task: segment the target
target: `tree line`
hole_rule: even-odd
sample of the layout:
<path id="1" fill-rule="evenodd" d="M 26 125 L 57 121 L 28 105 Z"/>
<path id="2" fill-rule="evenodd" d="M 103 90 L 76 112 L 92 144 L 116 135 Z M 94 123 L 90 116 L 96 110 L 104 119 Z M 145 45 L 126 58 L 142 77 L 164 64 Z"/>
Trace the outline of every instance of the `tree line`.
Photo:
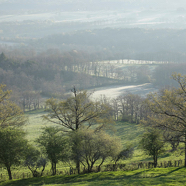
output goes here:
<path id="1" fill-rule="evenodd" d="M 62 96 L 66 92 L 70 90 L 74 84 L 79 89 L 85 89 L 102 86 L 107 86 L 115 84 L 126 84 L 124 85 L 133 84 L 150 83 L 160 88 L 162 87 L 176 85 L 170 78 L 172 72 L 176 71 L 183 74 L 185 73 L 184 63 L 173 63 L 154 65 L 127 65 L 122 68 L 117 67 L 125 62 L 121 59 L 114 62 L 109 60 L 102 62 L 97 62 L 101 55 L 94 55 L 81 51 L 77 51 L 75 50 L 63 53 L 58 50 L 49 50 L 38 54 L 32 54 L 34 51 L 26 52 L 24 55 L 19 53 L 13 55 L 14 52 L 9 53 L 8 51 L 6 56 L 3 52 L 0 55 L 0 84 L 6 84 L 8 88 L 14 91 L 15 100 L 20 103 L 21 107 L 28 107 L 25 109 L 30 109 L 30 104 L 28 100 L 31 95 L 38 95 L 35 97 L 52 97 L 50 96 L 58 97 Z M 33 104 L 35 108 L 39 105 L 36 100 Z"/>
<path id="2" fill-rule="evenodd" d="M 78 89 L 86 89 L 94 87 L 104 86 L 114 84 L 119 84 L 140 83 L 144 83 L 149 82 L 150 71 L 147 66 L 143 67 L 137 67 L 133 69 L 129 66 L 123 70 L 116 68 L 113 64 L 108 62 L 107 63 L 97 62 L 95 58 L 94 61 L 91 61 L 91 55 L 87 53 L 80 51 L 73 51 L 64 53 L 54 50 L 53 52 L 52 50 L 45 53 L 38 54 L 34 57 L 28 56 L 26 57 L 23 56 L 18 58 L 18 56 L 7 57 L 3 52 L 0 55 L 0 83 L 6 84 L 8 88 L 14 90 L 14 96 L 16 93 L 16 101 L 21 103 L 24 108 L 24 101 L 28 95 L 36 94 L 38 95 L 50 97 L 53 96 L 62 96 L 64 92 L 69 91 L 74 84 Z"/>
<path id="3" fill-rule="evenodd" d="M 1 139 L 0 146 L 0 162 L 7 170 L 10 179 L 12 180 L 11 167 L 19 165 L 21 163 L 28 167 L 34 177 L 42 176 L 46 166 L 47 160 L 51 165 L 52 176 L 56 174 L 56 167 L 59 161 L 67 162 L 72 166 L 70 162 L 75 162 L 77 173 L 84 172 L 92 172 L 95 168 L 95 164 L 97 164 L 97 171 L 100 171 L 101 167 L 108 158 L 116 165 L 119 160 L 131 157 L 135 147 L 131 146 L 123 148 L 120 139 L 114 136 L 110 136 L 106 131 L 111 130 L 114 120 L 119 120 L 128 121 L 136 123 L 140 123 L 145 126 L 146 132 L 142 135 L 139 143 L 139 147 L 144 150 L 147 154 L 153 158 L 153 164 L 156 168 L 158 157 L 165 152 L 165 143 L 169 142 L 172 146 L 172 150 L 175 151 L 180 143 L 186 144 L 185 137 L 185 109 L 186 77 L 179 74 L 175 74 L 171 77 L 178 83 L 179 87 L 177 88 L 164 89 L 156 93 L 150 93 L 142 102 L 138 96 L 129 94 L 118 98 L 112 101 L 103 97 L 99 100 L 91 101 L 91 94 L 86 91 L 79 91 L 74 87 L 69 98 L 62 100 L 51 98 L 46 101 L 46 114 L 42 116 L 47 121 L 51 122 L 51 126 L 44 128 L 42 133 L 35 141 L 36 146 L 31 145 L 25 138 L 25 133 L 21 128 L 25 123 L 27 119 L 22 111 L 14 102 L 10 101 L 10 91 L 5 89 L 3 84 L 0 88 L 0 135 Z M 118 110 L 114 112 L 113 103 Z M 144 115 L 138 115 L 141 111 Z"/>
<path id="4" fill-rule="evenodd" d="M 64 101 L 59 101 L 56 99 L 50 99 L 46 101 L 47 114 L 42 116 L 47 120 L 62 127 L 46 127 L 40 136 L 35 142 L 37 146 L 36 148 L 25 139 L 25 132 L 20 128 L 26 123 L 26 118 L 23 112 L 16 104 L 9 100 L 10 91 L 6 91 L 4 85 L 1 85 L 0 91 L 0 95 L 1 100 L 0 104 L 1 108 L 0 133 L 1 140 L 0 145 L 0 162 L 7 170 L 10 179 L 12 179 L 11 167 L 19 165 L 21 163 L 28 167 L 34 177 L 42 176 L 46 166 L 47 160 L 51 165 L 52 176 L 56 174 L 56 166 L 59 161 L 67 162 L 74 161 L 76 165 L 77 172 L 80 173 L 80 165 L 83 165 L 85 172 L 92 172 L 95 163 L 101 161 L 98 167 L 99 171 L 101 166 L 105 161 L 106 159 L 111 158 L 115 159 L 115 163 L 120 159 L 128 157 L 132 150 L 132 148 L 122 150 L 121 142 L 118 138 L 109 136 L 103 129 L 106 129 L 113 121 L 110 112 L 110 107 L 98 101 L 93 102 L 89 98 L 90 95 L 85 91 L 78 92 L 75 88 L 71 91 L 73 95 Z M 120 153 L 126 151 L 123 155 Z"/>

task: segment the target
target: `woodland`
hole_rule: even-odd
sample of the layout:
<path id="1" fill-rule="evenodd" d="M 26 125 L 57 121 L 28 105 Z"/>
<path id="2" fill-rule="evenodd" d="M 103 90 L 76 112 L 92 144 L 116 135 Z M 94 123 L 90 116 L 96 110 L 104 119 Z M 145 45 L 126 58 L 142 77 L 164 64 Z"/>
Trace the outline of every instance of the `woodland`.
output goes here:
<path id="1" fill-rule="evenodd" d="M 186 150 L 186 74 L 186 56 L 185 49 L 186 45 L 185 22 L 186 10 L 173 2 L 152 1 L 149 5 L 147 1 L 125 0 L 117 0 L 117 4 L 113 0 L 89 1 L 89 6 L 82 0 L 77 3 L 70 0 L 65 0 L 62 7 L 60 1 L 26 1 L 21 0 L 15 1 L 4 0 L 0 2 L 0 20 L 1 24 L 0 33 L 0 166 L 0 185 L 69 185 L 73 184 L 80 185 L 109 185 L 124 184 L 133 185 L 168 184 L 177 185 L 185 184 Z M 141 94 L 137 92 L 121 91 L 119 96 L 111 97 L 104 95 L 93 97 L 95 89 L 101 90 L 110 87 L 114 88 L 145 85 L 149 94 Z"/>

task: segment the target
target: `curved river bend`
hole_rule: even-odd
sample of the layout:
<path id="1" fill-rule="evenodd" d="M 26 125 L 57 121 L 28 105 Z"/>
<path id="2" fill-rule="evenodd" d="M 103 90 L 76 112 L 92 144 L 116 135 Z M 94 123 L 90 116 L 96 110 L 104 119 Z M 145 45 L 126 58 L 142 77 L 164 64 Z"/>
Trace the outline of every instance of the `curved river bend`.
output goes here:
<path id="1" fill-rule="evenodd" d="M 153 92 L 155 92 L 159 89 L 154 88 L 151 83 L 148 83 L 144 84 L 137 85 L 117 86 L 113 86 L 101 88 L 94 89 L 94 92 L 92 96 L 94 98 L 98 98 L 103 95 L 104 95 L 109 98 L 115 98 L 123 94 L 129 93 L 136 94 L 141 95 L 139 96 L 145 97 L 148 93 Z"/>

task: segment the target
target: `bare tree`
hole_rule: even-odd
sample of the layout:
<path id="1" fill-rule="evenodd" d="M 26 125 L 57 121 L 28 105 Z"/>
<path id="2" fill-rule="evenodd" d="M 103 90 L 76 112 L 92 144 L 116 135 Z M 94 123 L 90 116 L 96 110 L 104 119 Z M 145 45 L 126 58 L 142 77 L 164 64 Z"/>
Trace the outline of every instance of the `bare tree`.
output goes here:
<path id="1" fill-rule="evenodd" d="M 46 101 L 46 105 L 48 113 L 48 114 L 43 116 L 45 119 L 55 124 L 61 125 L 62 126 L 62 130 L 66 132 L 72 131 L 76 131 L 83 127 L 89 128 L 93 125 L 95 126 L 95 130 L 99 131 L 101 129 L 107 125 L 107 124 L 112 122 L 112 117 L 108 114 L 110 111 L 110 107 L 108 107 L 108 105 L 101 103 L 98 101 L 94 102 L 90 100 L 90 94 L 87 93 L 87 91 L 77 91 L 75 87 L 72 90 L 72 96 L 64 101 L 59 101 L 53 98 Z M 78 171 L 79 174 L 80 171 L 80 163 L 78 160 L 76 163 L 76 167 Z"/>

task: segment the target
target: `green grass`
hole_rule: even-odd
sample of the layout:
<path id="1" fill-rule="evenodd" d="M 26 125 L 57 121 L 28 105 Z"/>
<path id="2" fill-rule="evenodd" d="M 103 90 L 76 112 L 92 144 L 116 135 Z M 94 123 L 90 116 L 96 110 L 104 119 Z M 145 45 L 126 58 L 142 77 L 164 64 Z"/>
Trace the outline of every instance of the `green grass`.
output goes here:
<path id="1" fill-rule="evenodd" d="M 133 124 L 125 122 L 117 122 L 115 126 L 114 125 L 115 131 L 110 133 L 113 134 L 121 138 L 122 143 L 124 147 L 128 145 L 128 144 L 132 144 L 135 148 L 134 154 L 132 158 L 125 161 L 121 163 L 126 163 L 144 161 L 150 161 L 152 160 L 149 156 L 145 155 L 143 151 L 142 150 L 138 148 L 140 137 L 143 134 L 144 130 L 140 125 Z M 28 123 L 24 128 L 27 132 L 27 139 L 32 143 L 34 143 L 34 140 L 41 134 L 42 130 L 43 127 L 48 126 L 55 125 L 42 119 L 42 115 L 47 114 L 42 110 L 38 112 L 31 112 L 27 113 L 28 117 L 29 117 L 29 121 Z M 183 153 L 181 153 L 182 144 L 181 146 L 180 144 L 180 149 L 174 153 L 170 152 L 170 148 L 171 147 L 167 146 L 167 150 L 165 154 L 160 157 L 159 157 L 158 161 L 164 161 L 175 160 L 184 159 Z M 111 163 L 108 160 L 107 163 Z"/>
<path id="2" fill-rule="evenodd" d="M 116 132 L 115 135 L 121 138 L 122 142 L 122 143 L 124 146 L 128 144 L 133 144 L 136 148 L 138 145 L 138 143 L 141 135 L 143 134 L 144 130 L 140 125 L 133 124 L 126 122 L 117 122 L 115 128 L 116 128 Z"/>
<path id="3" fill-rule="evenodd" d="M 33 178 L 18 180 L 2 182 L 1 181 L 0 185 L 5 186 L 39 186 L 43 185 L 52 186 L 68 186 L 72 185 L 77 186 L 95 186 L 103 185 L 101 186 L 122 185 L 129 185 L 133 186 L 137 185 L 137 186 L 141 185 L 145 186 L 145 185 L 149 186 L 154 185 L 160 185 L 164 186 L 169 185 L 178 185 L 176 186 L 186 185 L 186 168 L 181 167 L 183 168 L 165 168 L 147 169 L 149 170 L 141 169 L 133 171 L 127 171 L 107 172 L 95 173 L 78 175 L 64 176 L 51 176 L 39 178 Z"/>
<path id="4" fill-rule="evenodd" d="M 35 139 L 38 138 L 42 131 L 42 127 L 43 129 L 44 127 L 53 125 L 53 124 L 47 121 L 42 118 L 43 115 L 47 113 L 43 111 L 45 110 L 38 110 L 40 111 L 35 111 L 27 112 L 26 115 L 28 117 L 28 121 L 24 127 L 23 128 L 27 133 L 27 138 L 30 142 L 34 142 Z"/>
<path id="5" fill-rule="evenodd" d="M 17 181 L 9 182 L 2 182 L 2 185 L 14 185 L 45 185 L 51 185 L 55 183 L 59 185 L 64 182 L 64 185 L 82 185 L 122 185 L 122 183 L 129 185 L 135 185 L 139 182 L 143 185 L 147 185 L 154 182 L 161 185 L 160 182 L 163 179 L 166 183 L 168 179 L 170 173 L 171 176 L 171 170 L 174 170 L 175 175 L 178 172 L 182 171 L 186 173 L 185 169 L 169 168 L 162 169 L 158 169 L 144 170 L 139 170 L 123 172 L 105 172 L 101 173 L 84 175 L 72 176 L 69 177 L 67 176 L 45 177 L 37 179 L 25 179 Z M 121 163 L 128 164 L 143 161 L 152 161 L 152 158 L 144 154 L 143 151 L 138 148 L 138 144 L 141 136 L 145 130 L 141 126 L 134 124 L 129 123 L 117 122 L 115 126 L 115 132 L 110 132 L 120 138 L 124 147 L 128 144 L 134 145 L 135 149 L 133 157 L 124 161 L 118 162 Z M 41 116 L 46 113 L 42 110 L 38 112 L 28 112 L 27 115 L 29 118 L 29 122 L 24 128 L 27 132 L 27 138 L 30 142 L 34 144 L 34 140 L 41 134 L 43 127 L 52 125 L 54 125 L 50 123 L 43 120 Z M 166 153 L 159 157 L 158 162 L 162 162 L 172 160 L 179 160 L 184 158 L 182 151 L 182 144 L 179 148 L 175 153 L 170 152 L 170 148 L 168 145 L 167 148 Z M 31 172 L 27 168 L 23 167 L 16 167 L 12 169 L 12 173 L 18 175 L 22 175 L 23 171 L 26 174 Z M 69 164 L 58 163 L 56 168 L 60 171 L 69 171 Z M 177 183 L 174 185 L 182 185 L 182 181 L 180 184 L 176 176 L 171 177 L 173 183 Z M 7 171 L 4 169 L 0 169 L 0 174 L 7 175 Z M 50 171 L 50 162 L 47 166 L 45 172 Z M 112 162 L 108 159 L 104 164 L 108 164 Z M 156 174 L 161 175 L 160 177 L 155 176 Z M 103 180 L 99 179 L 103 177 Z M 142 178 L 146 177 L 147 179 Z"/>

